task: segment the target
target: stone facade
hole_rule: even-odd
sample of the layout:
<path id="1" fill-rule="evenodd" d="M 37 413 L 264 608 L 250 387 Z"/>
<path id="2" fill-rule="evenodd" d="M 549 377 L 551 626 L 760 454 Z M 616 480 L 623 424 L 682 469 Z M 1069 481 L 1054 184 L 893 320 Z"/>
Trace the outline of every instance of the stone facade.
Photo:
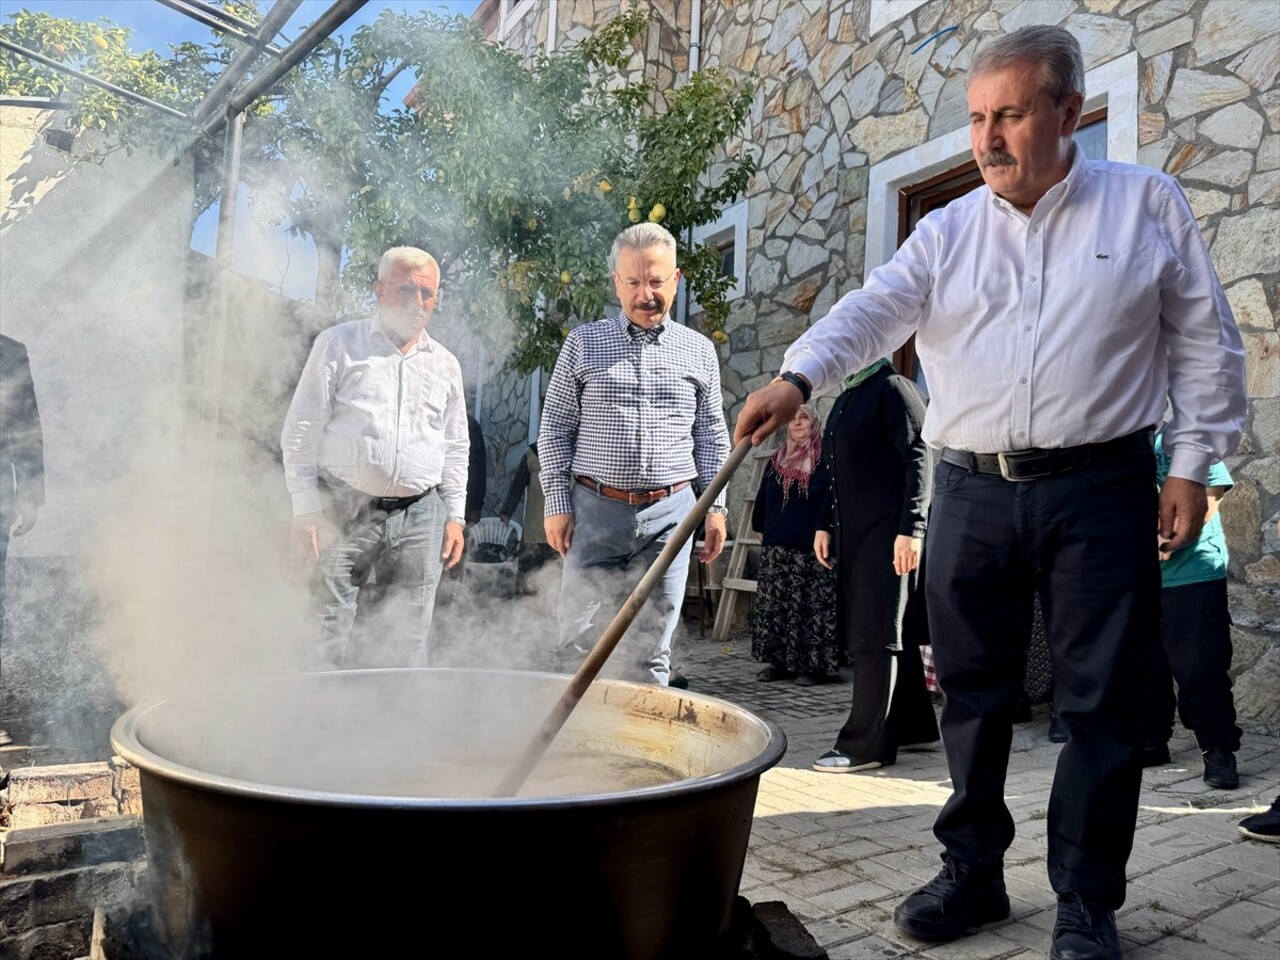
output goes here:
<path id="1" fill-rule="evenodd" d="M 1087 70 L 1103 72 L 1136 98 L 1133 122 L 1110 115 L 1109 154 L 1177 175 L 1192 203 L 1240 326 L 1247 351 L 1249 410 L 1246 437 L 1229 463 L 1237 484 L 1221 506 L 1231 554 L 1231 597 L 1235 625 L 1237 702 L 1244 719 L 1280 730 L 1280 559 L 1280 330 L 1276 327 L 1280 303 L 1280 6 L 1247 0 L 849 0 L 726 0 L 701 4 L 700 66 L 724 68 L 758 82 L 757 98 L 743 142 L 760 167 L 748 190 L 747 295 L 734 303 L 726 328 L 731 342 L 720 347 L 726 410 L 732 422 L 748 393 L 773 377 L 787 346 L 843 294 L 861 285 L 879 241 L 868 221 L 897 218 L 871 187 L 896 158 L 945 156 L 948 135 L 965 137 L 967 65 L 985 39 L 1034 23 L 1060 23 L 1081 39 Z M 687 78 L 691 3 L 652 0 L 650 34 L 636 45 L 658 87 Z M 549 13 L 556 10 L 555 47 L 574 41 L 615 12 L 615 4 L 560 1 L 538 3 L 505 41 L 517 50 L 546 43 Z M 731 497 L 742 497 L 742 476 L 731 487 Z M 941 171 L 922 167 L 914 183 Z M 516 461 L 497 450 L 496 463 Z"/>

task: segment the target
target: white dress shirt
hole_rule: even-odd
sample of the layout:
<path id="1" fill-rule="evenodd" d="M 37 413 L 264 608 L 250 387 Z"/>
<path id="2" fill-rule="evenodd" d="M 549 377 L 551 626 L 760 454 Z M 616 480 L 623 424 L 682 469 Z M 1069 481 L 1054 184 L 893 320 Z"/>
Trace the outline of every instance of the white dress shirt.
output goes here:
<path id="1" fill-rule="evenodd" d="M 456 358 L 422 331 L 415 346 L 404 354 L 383 332 L 376 319 L 364 319 L 331 326 L 317 336 L 291 402 L 281 438 L 285 476 L 295 516 L 322 510 L 317 481 L 321 470 L 373 497 L 405 497 L 437 487 L 450 518 L 463 519 L 468 471 L 469 436 L 460 366 Z"/>
<path id="2" fill-rule="evenodd" d="M 1028 217 L 983 186 L 922 219 L 891 261 L 873 271 L 862 289 L 849 293 L 786 351 L 782 369 L 805 375 L 817 391 L 837 386 L 844 376 L 899 348 L 913 333 L 931 397 L 922 433 L 929 445 L 983 453 L 1072 446 L 1115 438 L 1161 422 L 1171 401 L 1172 417 L 1165 429 L 1165 445 L 1172 455 L 1171 475 L 1203 482 L 1210 464 L 1234 451 L 1242 434 L 1246 408 L 1242 340 L 1187 200 L 1173 177 L 1141 166 L 1086 159 L 1077 148 L 1068 176 L 1049 190 Z"/>

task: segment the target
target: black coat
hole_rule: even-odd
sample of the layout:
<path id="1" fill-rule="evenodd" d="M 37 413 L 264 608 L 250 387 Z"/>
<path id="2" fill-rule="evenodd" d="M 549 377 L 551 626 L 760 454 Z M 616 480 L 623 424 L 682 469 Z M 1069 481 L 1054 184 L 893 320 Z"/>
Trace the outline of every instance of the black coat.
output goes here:
<path id="1" fill-rule="evenodd" d="M 929 643 L 923 607 L 921 568 L 901 577 L 893 569 L 893 544 L 898 535 L 924 538 L 932 478 L 932 457 L 921 436 L 926 401 L 916 385 L 887 366 L 839 396 L 828 418 L 824 435 L 824 456 L 832 479 L 822 527 L 831 532 L 838 577 L 837 616 L 841 638 L 850 654 L 901 648 L 904 642 L 919 645 Z"/>

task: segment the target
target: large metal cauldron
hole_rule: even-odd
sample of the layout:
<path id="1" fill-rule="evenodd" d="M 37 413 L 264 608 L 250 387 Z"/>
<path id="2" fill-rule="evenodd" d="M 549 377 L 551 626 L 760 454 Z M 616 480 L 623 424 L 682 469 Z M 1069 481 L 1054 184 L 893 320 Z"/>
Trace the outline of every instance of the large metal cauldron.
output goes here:
<path id="1" fill-rule="evenodd" d="M 743 867 L 760 776 L 783 757 L 786 738 L 776 725 L 726 701 L 678 690 L 611 680 L 593 682 L 519 797 L 489 796 L 564 689 L 566 678 L 545 674 L 427 668 L 308 674 L 179 697 L 129 711 L 112 727 L 112 747 L 140 770 L 154 918 L 175 957 L 257 958 L 552 957 L 562 960 L 712 958 L 723 945 Z M 643 785 L 655 765 L 673 770 L 673 781 Z M 579 763 L 589 776 L 586 791 L 575 770 Z"/>

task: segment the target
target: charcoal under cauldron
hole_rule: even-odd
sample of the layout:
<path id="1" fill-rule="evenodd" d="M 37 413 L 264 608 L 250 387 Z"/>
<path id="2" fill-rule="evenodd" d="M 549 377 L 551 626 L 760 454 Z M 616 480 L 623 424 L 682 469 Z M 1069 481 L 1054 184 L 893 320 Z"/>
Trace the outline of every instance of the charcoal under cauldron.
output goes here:
<path id="1" fill-rule="evenodd" d="M 153 916 L 176 958 L 485 956 L 655 960 L 714 957 L 728 930 L 740 882 L 760 775 L 781 760 L 787 742 L 777 725 L 729 702 L 687 691 L 611 680 L 594 681 L 517 797 L 493 797 L 493 789 L 526 748 L 534 730 L 564 690 L 566 678 L 550 674 L 448 669 L 397 669 L 305 674 L 180 696 L 129 711 L 112 726 L 112 747 L 140 770 Z"/>

